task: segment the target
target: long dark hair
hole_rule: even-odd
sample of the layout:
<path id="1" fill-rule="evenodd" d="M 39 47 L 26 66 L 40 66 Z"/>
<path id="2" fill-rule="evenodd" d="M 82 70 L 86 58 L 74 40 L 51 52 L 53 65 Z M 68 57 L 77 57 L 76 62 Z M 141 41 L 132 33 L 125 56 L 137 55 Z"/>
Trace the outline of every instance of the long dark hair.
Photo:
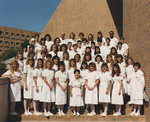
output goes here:
<path id="1" fill-rule="evenodd" d="M 97 54 L 96 50 L 98 47 L 99 50 L 98 54 L 102 53 L 101 52 L 99 47 L 97 46 L 95 46 L 94 56 L 95 55 Z"/>
<path id="2" fill-rule="evenodd" d="M 121 73 L 119 65 L 116 63 L 113 65 L 112 72 L 112 77 L 116 76 L 114 75 L 117 74 L 115 75 L 120 76 L 120 72 Z M 114 71 L 114 67 L 118 68 L 117 69 L 117 72 Z"/>
<path id="3" fill-rule="evenodd" d="M 58 66 L 58 70 L 60 70 L 60 66 L 63 66 L 64 68 L 63 72 L 66 71 L 65 64 L 63 61 L 60 61 Z"/>
<path id="4" fill-rule="evenodd" d="M 97 34 L 97 40 L 100 39 L 104 38 L 103 37 L 103 35 L 101 31 L 100 30 Z M 101 38 L 98 37 L 99 34 L 101 34 Z"/>
<path id="5" fill-rule="evenodd" d="M 43 59 L 39 58 L 37 62 L 37 67 L 35 68 L 39 69 L 39 67 L 38 62 L 41 61 L 42 61 L 42 67 L 41 68 L 43 69 L 44 62 Z"/>
<path id="6" fill-rule="evenodd" d="M 46 34 L 44 37 L 45 41 L 47 36 L 49 37 L 49 41 L 53 40 L 52 39 L 50 35 L 51 34 Z"/>
<path id="7" fill-rule="evenodd" d="M 82 65 L 85 64 L 86 66 L 85 70 L 86 69 L 88 69 L 88 65 L 86 61 L 83 61 L 81 64 L 81 66 L 80 69 L 83 70 L 83 66 Z"/>

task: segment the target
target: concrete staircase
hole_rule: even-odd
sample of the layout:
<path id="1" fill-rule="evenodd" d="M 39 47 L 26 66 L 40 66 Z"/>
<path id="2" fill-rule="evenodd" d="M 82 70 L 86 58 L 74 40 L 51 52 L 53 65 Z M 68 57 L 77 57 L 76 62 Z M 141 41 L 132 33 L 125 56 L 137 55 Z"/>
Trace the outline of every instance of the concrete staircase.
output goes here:
<path id="1" fill-rule="evenodd" d="M 21 114 L 20 115 L 14 116 L 9 115 L 8 118 L 8 122 L 20 122 L 29 121 L 27 122 L 34 121 L 113 121 L 111 122 L 122 121 L 126 122 L 128 121 L 133 122 L 131 121 L 135 122 L 139 121 L 140 122 L 146 122 L 146 118 L 145 115 L 141 115 L 137 117 L 131 116 L 129 116 L 132 110 L 132 106 L 130 106 L 127 104 L 124 106 L 122 106 L 122 113 L 123 115 L 116 117 L 112 115 L 115 111 L 115 106 L 111 105 L 109 105 L 109 107 L 108 116 L 104 117 L 98 114 L 102 113 L 102 105 L 100 105 L 96 106 L 96 111 L 97 115 L 92 117 L 87 116 L 88 110 L 83 108 L 80 111 L 81 115 L 79 116 L 74 116 L 73 117 L 72 112 L 70 107 L 68 110 L 66 106 L 64 112 L 67 114 L 64 116 L 59 116 L 57 112 L 57 109 L 52 109 L 52 112 L 56 114 L 55 115 L 50 117 L 45 117 L 44 115 L 40 116 L 34 116 L 36 115 L 29 116 L 25 116 L 23 113 L 23 109 L 18 109 L 17 112 Z M 23 108 L 23 107 L 22 103 L 19 103 L 17 108 Z M 33 112 L 33 108 L 32 107 L 31 112 Z M 43 111 L 42 108 L 41 111 Z"/>

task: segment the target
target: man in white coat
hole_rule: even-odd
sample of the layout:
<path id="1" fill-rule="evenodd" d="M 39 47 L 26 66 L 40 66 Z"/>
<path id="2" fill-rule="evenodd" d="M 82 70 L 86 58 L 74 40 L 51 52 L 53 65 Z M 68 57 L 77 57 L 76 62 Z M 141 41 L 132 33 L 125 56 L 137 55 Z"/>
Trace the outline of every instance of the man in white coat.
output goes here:
<path id="1" fill-rule="evenodd" d="M 118 39 L 114 37 L 114 32 L 112 31 L 109 32 L 111 42 L 110 40 L 110 43 L 111 47 L 117 47 L 118 41 Z"/>

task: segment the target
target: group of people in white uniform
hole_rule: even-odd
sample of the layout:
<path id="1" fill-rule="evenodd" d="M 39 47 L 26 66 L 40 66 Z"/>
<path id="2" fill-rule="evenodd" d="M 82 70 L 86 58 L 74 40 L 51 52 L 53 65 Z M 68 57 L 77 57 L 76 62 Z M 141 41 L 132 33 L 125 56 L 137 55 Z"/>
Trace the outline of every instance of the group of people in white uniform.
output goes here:
<path id="1" fill-rule="evenodd" d="M 145 85 L 144 73 L 140 69 L 140 63 L 136 62 L 134 63 L 132 57 L 129 57 L 129 48 L 125 41 L 123 37 L 119 40 L 114 37 L 114 31 L 109 32 L 110 37 L 106 38 L 103 37 L 102 32 L 97 32 L 97 40 L 94 40 L 93 34 L 89 34 L 87 40 L 84 36 L 83 32 L 79 33 L 79 39 L 75 40 L 75 34 L 71 32 L 69 40 L 65 38 L 65 33 L 61 33 L 61 38 L 55 38 L 53 42 L 49 34 L 46 34 L 44 38 L 39 39 L 39 35 L 35 33 L 35 37 L 29 41 L 29 45 L 19 52 L 15 59 L 10 64 L 9 70 L 2 75 L 2 77 L 10 78 L 10 97 L 11 103 L 10 110 L 10 114 L 17 115 L 15 111 L 15 106 L 17 102 L 21 101 L 21 88 L 23 88 L 24 108 L 25 112 L 23 113 L 28 116 L 33 114 L 38 116 L 43 114 L 39 110 L 39 102 L 43 102 L 44 116 L 52 116 L 55 114 L 50 111 L 54 105 L 57 107 L 59 116 L 65 116 L 64 109 L 64 105 L 68 104 L 73 111 L 73 115 L 79 116 L 81 107 L 87 105 L 91 108 L 91 112 L 86 115 L 88 116 L 92 116 L 96 115 L 95 106 L 101 103 L 104 109 L 103 113 L 101 113 L 102 116 L 106 116 L 108 111 L 108 105 L 112 104 L 116 106 L 116 112 L 112 115 L 117 116 L 121 115 L 121 106 L 125 104 L 124 101 L 124 96 L 128 95 L 130 98 L 129 104 L 133 104 L 133 110 L 130 115 L 132 116 L 136 116 L 140 115 L 141 107 L 143 104 L 143 92 Z M 34 113 L 30 112 L 30 107 L 32 101 L 33 103 Z"/>

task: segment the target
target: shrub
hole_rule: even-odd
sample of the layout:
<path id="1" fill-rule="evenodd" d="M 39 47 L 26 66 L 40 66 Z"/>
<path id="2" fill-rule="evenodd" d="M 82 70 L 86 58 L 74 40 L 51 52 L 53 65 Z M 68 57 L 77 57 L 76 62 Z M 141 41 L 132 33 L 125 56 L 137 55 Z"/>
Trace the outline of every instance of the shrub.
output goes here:
<path id="1" fill-rule="evenodd" d="M 23 49 L 23 48 L 28 46 L 29 44 L 29 40 L 25 40 L 21 45 L 21 49 Z"/>
<path id="2" fill-rule="evenodd" d="M 11 58 L 16 56 L 19 50 L 20 49 L 11 48 L 9 49 L 8 49 L 3 53 L 0 55 L 0 61 L 4 61 Z"/>
<path id="3" fill-rule="evenodd" d="M 7 67 L 5 63 L 0 62 L 0 78 L 1 76 L 1 75 L 7 71 Z"/>

